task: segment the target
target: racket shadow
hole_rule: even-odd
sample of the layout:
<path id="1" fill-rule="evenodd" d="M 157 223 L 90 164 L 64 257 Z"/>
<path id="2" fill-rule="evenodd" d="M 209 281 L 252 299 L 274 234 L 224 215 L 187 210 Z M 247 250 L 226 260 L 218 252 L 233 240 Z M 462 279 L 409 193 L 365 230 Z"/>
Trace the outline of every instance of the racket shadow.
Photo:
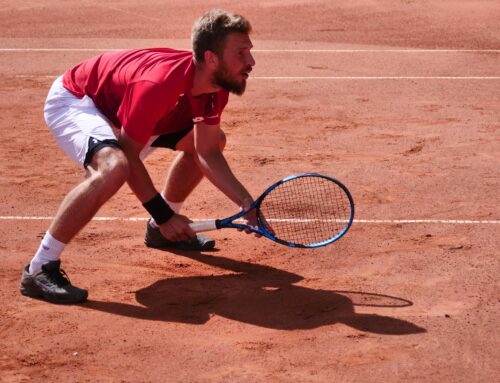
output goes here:
<path id="1" fill-rule="evenodd" d="M 359 314 L 355 312 L 353 301 L 348 295 L 329 290 L 315 289 L 294 285 L 304 277 L 286 271 L 266 266 L 239 261 L 223 257 L 193 252 L 178 252 L 178 254 L 208 265 L 234 272 L 226 275 L 169 278 L 161 280 L 135 292 L 138 305 L 90 300 L 81 307 L 146 320 L 176 322 L 195 324 L 205 324 L 214 315 L 266 328 L 285 330 L 310 329 L 341 323 L 360 330 L 379 334 L 398 335 L 422 333 L 424 329 L 410 322 L 395 318 L 370 314 Z"/>

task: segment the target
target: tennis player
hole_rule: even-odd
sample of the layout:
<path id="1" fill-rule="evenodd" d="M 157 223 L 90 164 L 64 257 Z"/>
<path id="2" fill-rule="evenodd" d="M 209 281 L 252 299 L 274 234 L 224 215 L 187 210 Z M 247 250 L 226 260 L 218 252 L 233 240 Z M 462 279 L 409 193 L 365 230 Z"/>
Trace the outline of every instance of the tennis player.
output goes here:
<path id="1" fill-rule="evenodd" d="M 86 178 L 66 196 L 31 262 L 24 268 L 20 288 L 21 294 L 57 303 L 76 303 L 85 301 L 88 295 L 87 291 L 72 285 L 60 265 L 60 256 L 64 248 L 92 218 L 101 207 L 126 181 L 152 218 L 148 221 L 145 239 L 146 246 L 158 248 L 177 248 L 191 250 L 206 250 L 214 247 L 215 243 L 212 239 L 194 233 L 189 226 L 190 219 L 180 214 L 181 205 L 203 178 L 207 178 L 231 200 L 243 209 L 248 208 L 254 200 L 232 172 L 222 153 L 225 145 L 225 136 L 220 127 L 221 117 L 230 92 L 239 95 L 244 93 L 247 79 L 255 63 L 251 52 L 250 23 L 242 16 L 219 10 L 211 10 L 194 22 L 192 30 L 192 52 L 165 48 L 128 50 L 103 54 L 80 63 L 55 80 L 49 92 L 44 109 L 45 120 L 59 145 L 72 160 L 85 169 Z M 170 167 L 164 190 L 158 193 L 143 162 L 144 158 L 154 149 L 160 147 L 168 148 L 179 152 Z M 246 218 L 256 224 L 254 216 Z"/>

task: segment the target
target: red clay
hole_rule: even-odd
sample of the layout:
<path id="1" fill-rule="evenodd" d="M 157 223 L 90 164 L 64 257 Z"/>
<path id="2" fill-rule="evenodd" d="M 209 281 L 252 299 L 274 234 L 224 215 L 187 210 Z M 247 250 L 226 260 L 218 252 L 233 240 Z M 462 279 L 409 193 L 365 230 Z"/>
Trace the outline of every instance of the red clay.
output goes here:
<path id="1" fill-rule="evenodd" d="M 214 233 L 218 250 L 208 253 L 174 253 L 148 249 L 141 243 L 146 221 L 93 221 L 66 249 L 62 263 L 75 285 L 90 289 L 89 302 L 78 306 L 58 306 L 20 296 L 18 288 L 22 267 L 29 261 L 50 221 L 7 217 L 52 217 L 61 200 L 83 174 L 60 152 L 43 123 L 42 105 L 53 77 L 96 51 L 8 51 L 0 51 L 0 123 L 2 134 L 0 157 L 0 253 L 3 261 L 0 270 L 0 382 L 56 381 L 95 382 L 358 382 L 484 382 L 496 380 L 499 370 L 498 223 L 355 223 L 349 233 L 336 244 L 316 250 L 295 250 L 229 230 Z M 379 220 L 424 219 L 499 221 L 498 86 L 500 52 L 402 52 L 398 49 L 500 49 L 498 26 L 500 7 L 496 1 L 359 1 L 347 7 L 328 1 L 291 1 L 217 2 L 217 6 L 243 13 L 253 21 L 256 67 L 244 97 L 231 97 L 223 123 L 228 138 L 227 157 L 237 175 L 256 196 L 276 179 L 299 172 L 316 171 L 337 177 L 350 188 L 356 203 L 358 219 Z M 0 10 L 1 46 L 8 48 L 117 48 L 168 43 L 186 47 L 192 20 L 208 8 L 182 2 L 122 2 L 116 6 L 101 2 L 85 2 L 78 8 L 50 0 L 30 5 L 4 5 Z M 185 213 L 192 218 L 223 217 L 234 212 L 234 206 L 205 181 L 187 202 Z M 126 186 L 99 212 L 99 217 L 146 218 L 146 213 Z M 146 162 L 159 187 L 172 152 L 158 151 Z M 275 49 L 348 49 L 352 52 L 279 52 Z M 278 76 L 345 77 L 341 79 L 261 79 Z M 407 76 L 459 76 L 463 79 L 411 79 Z M 391 76 L 395 79 L 346 79 L 352 77 Z"/>

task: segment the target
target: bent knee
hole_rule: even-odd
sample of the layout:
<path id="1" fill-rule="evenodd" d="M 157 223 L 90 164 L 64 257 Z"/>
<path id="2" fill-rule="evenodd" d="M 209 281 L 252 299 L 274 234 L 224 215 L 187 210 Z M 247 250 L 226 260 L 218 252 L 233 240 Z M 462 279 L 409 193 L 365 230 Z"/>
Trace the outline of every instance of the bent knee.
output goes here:
<path id="1" fill-rule="evenodd" d="M 129 173 L 129 166 L 127 158 L 125 154 L 121 149 L 113 147 L 106 147 L 97 152 L 91 164 L 92 169 L 94 169 L 93 176 L 99 178 L 104 182 L 111 183 L 116 186 L 120 186 L 127 180 Z"/>

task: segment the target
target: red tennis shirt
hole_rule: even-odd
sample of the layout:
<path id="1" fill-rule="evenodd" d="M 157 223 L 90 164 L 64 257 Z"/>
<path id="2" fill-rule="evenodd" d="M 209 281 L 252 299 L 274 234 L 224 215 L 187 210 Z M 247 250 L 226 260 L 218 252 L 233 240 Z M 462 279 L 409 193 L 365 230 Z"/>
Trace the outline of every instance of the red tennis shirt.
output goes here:
<path id="1" fill-rule="evenodd" d="M 116 126 L 122 126 L 128 135 L 139 143 L 146 144 L 151 136 L 180 131 L 193 126 L 194 122 L 203 122 L 210 125 L 220 124 L 221 113 L 228 101 L 229 93 L 224 90 L 195 97 L 191 93 L 195 69 L 192 52 L 162 48 L 138 49 L 106 53 L 82 62 L 64 74 L 63 81 L 65 88 L 78 97 L 89 96 L 104 115 Z"/>

